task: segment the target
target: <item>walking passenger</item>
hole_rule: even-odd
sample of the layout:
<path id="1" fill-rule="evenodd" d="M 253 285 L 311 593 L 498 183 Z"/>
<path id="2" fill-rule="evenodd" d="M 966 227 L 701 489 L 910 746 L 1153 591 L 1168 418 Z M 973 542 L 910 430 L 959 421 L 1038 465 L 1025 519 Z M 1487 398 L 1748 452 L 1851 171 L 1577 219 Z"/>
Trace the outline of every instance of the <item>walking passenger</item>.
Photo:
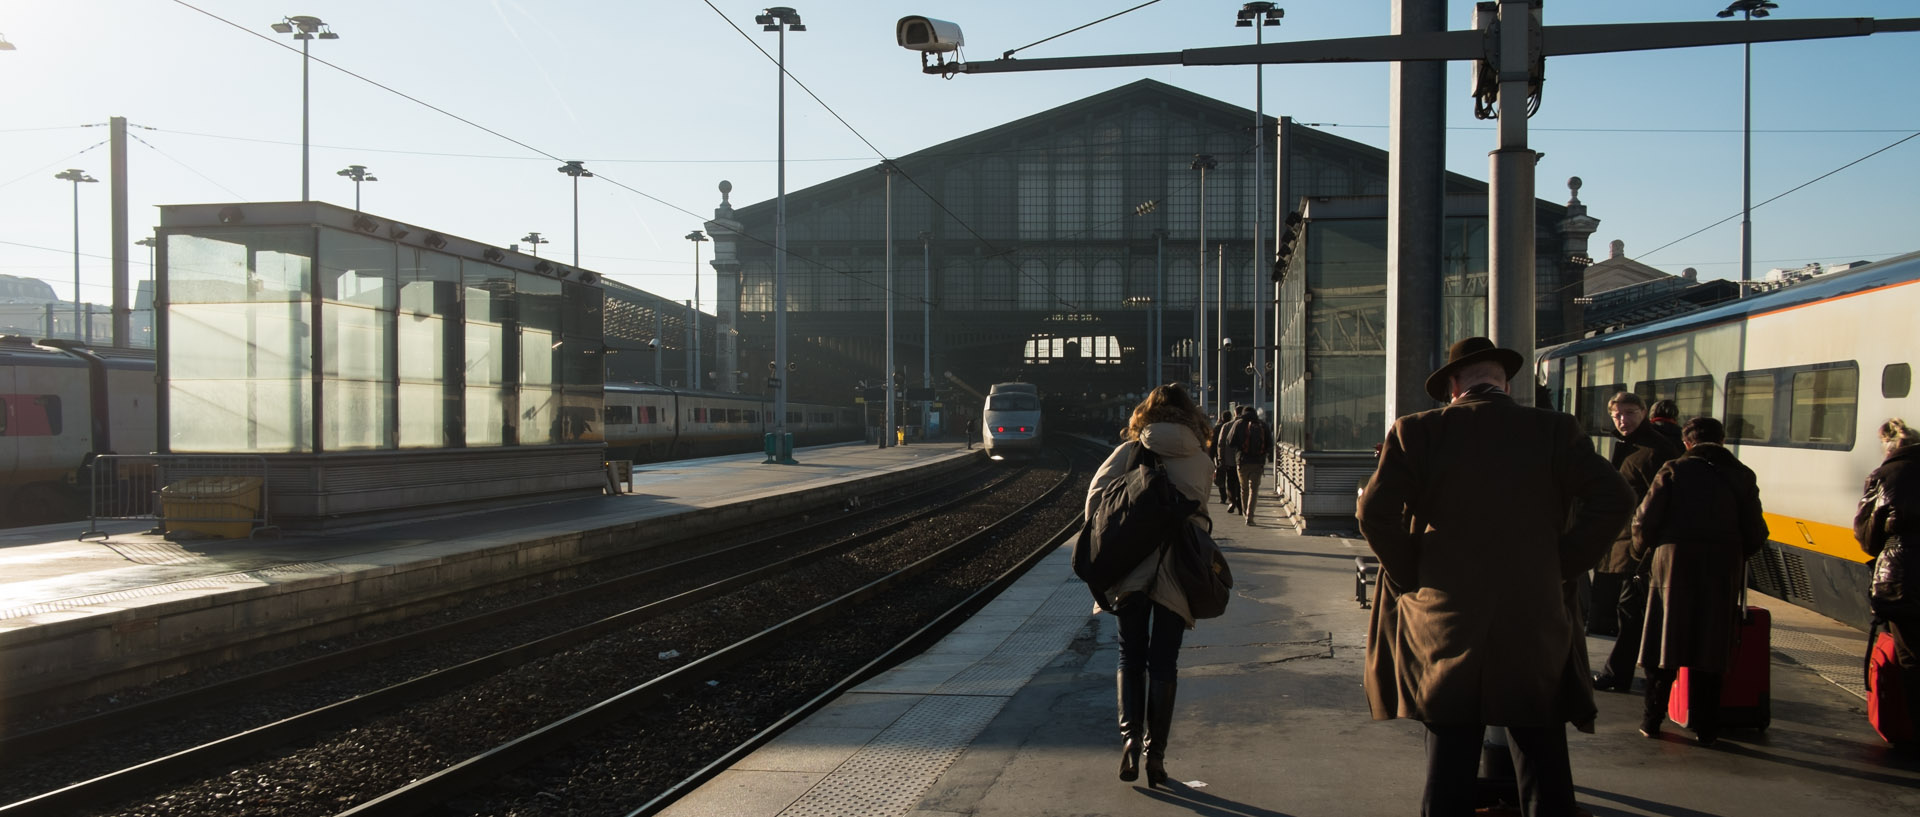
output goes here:
<path id="1" fill-rule="evenodd" d="M 1509 396 L 1509 380 L 1523 368 L 1523 356 L 1483 338 L 1467 338 L 1450 348 L 1447 363 L 1426 379 L 1426 391 L 1448 406 L 1397 419 L 1357 506 L 1360 528 L 1382 567 L 1367 643 L 1366 690 L 1374 719 L 1413 718 L 1426 723 L 1427 773 L 1422 815 L 1450 817 L 1473 814 L 1483 731 L 1488 725 L 1507 728 L 1524 811 L 1529 817 L 1562 817 L 1576 813 L 1564 724 L 1590 722 L 1596 710 L 1586 678 L 1585 641 L 1570 582 L 1595 564 L 1631 516 L 1633 496 L 1616 471 L 1594 452 L 1573 416 L 1519 405 Z"/>
<path id="2" fill-rule="evenodd" d="M 1739 592 L 1745 581 L 1745 561 L 1763 547 L 1768 535 L 1754 473 L 1724 447 L 1724 425 L 1714 418 L 1696 417 L 1683 428 L 1684 455 L 1667 463 L 1658 473 L 1632 524 L 1632 558 L 1648 562 L 1648 599 L 1640 661 L 1649 679 L 1640 731 L 1647 738 L 1659 735 L 1678 668 L 1689 668 L 1689 719 L 1701 745 L 1711 745 L 1718 737 L 1720 690 L 1735 645 L 1739 624 Z"/>
<path id="3" fill-rule="evenodd" d="M 1671 399 L 1661 399 L 1654 402 L 1648 409 L 1648 423 L 1676 446 L 1683 446 L 1682 427 L 1679 421 L 1677 403 Z"/>
<path id="4" fill-rule="evenodd" d="M 1898 537 L 1904 558 L 1893 572 L 1900 573 L 1898 582 L 1884 582 L 1877 568 L 1872 608 L 1875 616 L 1887 622 L 1905 690 L 1906 712 L 1914 724 L 1908 734 L 1920 737 L 1920 661 L 1915 652 L 1920 649 L 1920 600 L 1920 576 L 1916 576 L 1916 548 L 1920 548 L 1920 433 L 1897 418 L 1887 420 L 1878 431 L 1886 458 L 1869 476 L 1854 521 L 1854 535 L 1866 553 L 1876 559 L 1876 568 L 1891 539 Z"/>
<path id="5" fill-rule="evenodd" d="M 1594 677 L 1594 689 L 1630 692 L 1639 650 L 1647 603 L 1645 562 L 1632 558 L 1632 530 L 1624 524 L 1608 553 L 1597 568 L 1593 579 L 1594 619 L 1601 622 L 1608 614 L 1604 602 L 1617 598 L 1612 614 L 1616 639 L 1606 663 Z M 1639 395 L 1624 391 L 1616 393 L 1609 401 L 1610 414 L 1621 438 L 1615 446 L 1611 461 L 1634 492 L 1636 502 L 1644 500 L 1653 479 L 1663 465 L 1682 451 L 1646 421 L 1645 407 Z"/>
<path id="6" fill-rule="evenodd" d="M 1240 498 L 1237 474 L 1234 463 L 1235 457 L 1230 451 L 1231 446 L 1228 436 L 1235 417 L 1232 411 L 1221 413 L 1218 423 L 1213 429 L 1210 449 L 1216 464 L 1214 482 L 1220 493 L 1220 501 L 1228 506 L 1228 513 L 1240 513 Z"/>
<path id="7" fill-rule="evenodd" d="M 1172 541 L 1159 547 L 1105 594 L 1105 608 L 1118 618 L 1119 664 L 1117 675 L 1119 726 L 1124 740 L 1119 779 L 1127 781 L 1137 780 L 1143 748 L 1149 785 L 1158 786 L 1168 779 L 1164 764 L 1177 686 L 1177 660 L 1185 630 L 1195 625 L 1183 590 L 1168 572 L 1171 560 L 1161 558 Z M 1143 446 L 1159 457 L 1180 494 L 1201 504 L 1188 522 L 1211 532 L 1211 521 L 1207 510 L 1208 480 L 1215 468 L 1203 445 L 1210 437 L 1206 416 L 1177 384 L 1156 387 L 1134 410 L 1123 435 L 1128 442 L 1116 448 L 1094 475 L 1089 488 L 1086 513 L 1092 519 L 1094 499 L 1107 484 L 1124 477 L 1133 442 Z"/>
<path id="8" fill-rule="evenodd" d="M 966 422 L 964 432 L 967 444 L 967 450 L 972 450 L 978 431 L 978 419 L 969 417 Z"/>
<path id="9" fill-rule="evenodd" d="M 1273 446 L 1273 435 L 1251 406 L 1240 406 L 1238 418 L 1229 432 L 1231 448 L 1236 452 L 1235 465 L 1239 488 L 1240 505 L 1249 526 L 1255 525 L 1254 515 L 1265 465 L 1270 459 Z"/>

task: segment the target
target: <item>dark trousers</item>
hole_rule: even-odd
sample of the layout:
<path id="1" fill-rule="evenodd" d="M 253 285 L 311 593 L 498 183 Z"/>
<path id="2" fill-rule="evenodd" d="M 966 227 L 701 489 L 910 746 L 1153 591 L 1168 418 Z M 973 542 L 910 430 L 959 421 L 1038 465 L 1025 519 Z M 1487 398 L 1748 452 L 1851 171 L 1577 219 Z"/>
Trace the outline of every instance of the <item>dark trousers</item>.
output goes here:
<path id="1" fill-rule="evenodd" d="M 1916 648 L 1920 648 L 1920 617 L 1900 617 L 1888 619 L 1888 629 L 1893 638 L 1896 658 L 1901 670 L 1901 676 L 1905 692 L 1905 701 L 1909 718 L 1913 725 L 1912 733 L 1916 743 L 1920 743 L 1920 655 L 1916 655 Z"/>
<path id="2" fill-rule="evenodd" d="M 1618 600 L 1624 580 L 1628 574 L 1596 571 L 1592 575 L 1587 612 L 1588 632 L 1595 635 L 1616 635 L 1618 623 Z"/>
<path id="3" fill-rule="evenodd" d="M 1130 674 L 1144 671 L 1152 681 L 1171 681 L 1177 678 L 1178 656 L 1184 635 L 1185 619 L 1141 594 L 1131 595 L 1115 608 L 1119 634 L 1119 667 L 1121 672 Z"/>
<path id="4" fill-rule="evenodd" d="M 1236 468 L 1231 464 L 1216 467 L 1215 484 L 1219 491 L 1222 503 L 1238 508 L 1240 502 L 1239 482 Z"/>
<path id="5" fill-rule="evenodd" d="M 1522 812 L 1527 817 L 1573 817 L 1574 795 L 1564 724 L 1544 727 L 1506 727 L 1520 792 Z M 1477 806 L 1476 787 L 1484 728 L 1481 724 L 1427 724 L 1427 778 L 1421 810 L 1422 817 L 1465 817 L 1473 814 Z"/>
<path id="6" fill-rule="evenodd" d="M 1720 704 L 1724 674 L 1689 669 L 1688 702 L 1688 714 L 1689 728 L 1702 737 L 1717 737 L 1720 720 Z M 1656 726 L 1665 719 L 1678 669 L 1647 667 L 1649 683 L 1644 702 L 1643 725 Z"/>
<path id="7" fill-rule="evenodd" d="M 1624 689 L 1631 686 L 1635 666 L 1639 663 L 1641 645 L 1648 604 L 1647 578 L 1627 576 L 1621 585 L 1617 605 L 1618 632 L 1610 655 L 1600 674 L 1602 681 L 1610 680 Z"/>

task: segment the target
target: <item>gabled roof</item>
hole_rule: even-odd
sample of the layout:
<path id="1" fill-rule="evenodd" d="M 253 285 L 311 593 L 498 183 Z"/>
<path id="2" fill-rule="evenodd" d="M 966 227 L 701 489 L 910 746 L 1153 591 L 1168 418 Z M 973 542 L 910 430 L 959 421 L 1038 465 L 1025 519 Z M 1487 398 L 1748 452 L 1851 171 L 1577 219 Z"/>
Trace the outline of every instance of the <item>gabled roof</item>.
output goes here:
<path id="1" fill-rule="evenodd" d="M 1040 129 L 1055 121 L 1074 121 L 1084 115 L 1107 109 L 1129 109 L 1142 105 L 1166 102 L 1189 106 L 1231 122 L 1242 123 L 1254 117 L 1254 111 L 1152 79 L 1141 79 L 1112 89 L 897 157 L 893 160 L 907 175 L 915 172 L 917 163 L 928 163 L 951 156 L 990 153 L 1009 137 Z M 1386 150 L 1297 124 L 1288 133 L 1297 146 L 1360 155 L 1384 166 L 1389 155 Z M 788 194 L 790 208 L 796 197 L 807 198 L 847 192 L 846 187 L 875 184 L 873 170 L 863 169 Z M 1448 171 L 1445 184 L 1448 192 L 1486 192 L 1487 182 Z M 736 209 L 735 219 L 745 222 L 771 217 L 774 202 L 772 198 Z M 1537 206 L 1550 211 L 1564 211 L 1564 206 L 1537 199 Z M 1277 125 L 1277 117 L 1265 116 L 1266 122 Z"/>

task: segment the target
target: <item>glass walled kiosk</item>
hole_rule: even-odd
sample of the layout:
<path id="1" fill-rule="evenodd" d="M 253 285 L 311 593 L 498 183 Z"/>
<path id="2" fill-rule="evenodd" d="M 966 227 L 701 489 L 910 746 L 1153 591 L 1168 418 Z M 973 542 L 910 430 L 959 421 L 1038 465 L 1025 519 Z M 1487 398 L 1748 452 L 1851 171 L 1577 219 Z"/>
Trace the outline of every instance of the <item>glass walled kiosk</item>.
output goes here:
<path id="1" fill-rule="evenodd" d="M 280 527 L 308 529 L 414 515 L 429 507 L 501 505 L 598 491 L 604 482 L 599 418 L 604 380 L 601 288 L 597 274 L 332 205 L 311 203 L 164 205 L 158 235 L 160 453 L 259 455 L 267 460 L 267 504 Z"/>

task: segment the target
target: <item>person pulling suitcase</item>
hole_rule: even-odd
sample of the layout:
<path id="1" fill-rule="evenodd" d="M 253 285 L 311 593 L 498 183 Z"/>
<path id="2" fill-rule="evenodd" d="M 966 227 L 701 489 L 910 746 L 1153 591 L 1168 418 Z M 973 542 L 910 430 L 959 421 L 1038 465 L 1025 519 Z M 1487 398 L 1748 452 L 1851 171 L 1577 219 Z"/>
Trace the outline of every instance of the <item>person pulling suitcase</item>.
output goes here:
<path id="1" fill-rule="evenodd" d="M 1741 669 L 1732 659 L 1742 625 L 1752 626 L 1753 618 L 1744 615 L 1745 560 L 1762 549 L 1768 537 L 1755 474 L 1722 445 L 1725 435 L 1721 421 L 1700 416 L 1689 421 L 1681 431 L 1685 453 L 1661 466 L 1632 522 L 1632 560 L 1648 563 L 1647 598 L 1639 659 L 1649 678 L 1640 733 L 1648 738 L 1659 736 L 1680 668 L 1687 669 L 1686 720 L 1703 746 L 1714 743 L 1719 735 L 1721 686 L 1729 671 Z M 1734 682 L 1751 683 L 1750 672 Z"/>

